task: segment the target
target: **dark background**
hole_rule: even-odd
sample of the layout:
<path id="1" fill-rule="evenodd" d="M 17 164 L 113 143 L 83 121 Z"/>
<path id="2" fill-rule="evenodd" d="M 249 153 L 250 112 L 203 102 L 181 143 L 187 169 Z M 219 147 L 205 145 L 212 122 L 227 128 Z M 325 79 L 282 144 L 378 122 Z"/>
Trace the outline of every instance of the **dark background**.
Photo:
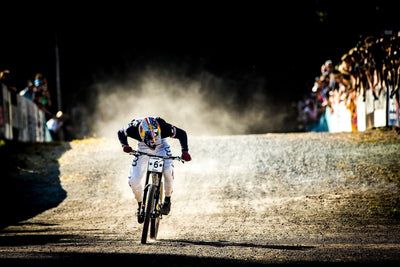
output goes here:
<path id="1" fill-rule="evenodd" d="M 204 70 L 218 76 L 242 83 L 247 91 L 255 80 L 264 79 L 263 90 L 270 98 L 288 105 L 310 91 L 315 77 L 319 75 L 321 66 L 328 58 L 337 64 L 343 54 L 356 44 L 361 35 L 378 35 L 385 29 L 399 29 L 397 1 L 249 1 L 236 3 L 190 2 L 178 4 L 159 4 L 139 5 L 135 2 L 127 4 L 115 2 L 83 6 L 72 2 L 42 5 L 3 7 L 0 16 L 2 24 L 0 68 L 10 70 L 18 91 L 23 89 L 27 80 L 32 79 L 37 72 L 42 72 L 48 79 L 54 103 L 56 103 L 55 47 L 57 42 L 59 50 L 61 76 L 62 106 L 65 111 L 76 101 L 88 101 L 95 93 L 90 86 L 94 83 L 112 77 L 123 78 L 127 71 L 144 68 L 148 63 L 180 66 L 185 69 L 184 75 L 194 75 Z M 245 98 L 246 92 L 241 92 Z"/>

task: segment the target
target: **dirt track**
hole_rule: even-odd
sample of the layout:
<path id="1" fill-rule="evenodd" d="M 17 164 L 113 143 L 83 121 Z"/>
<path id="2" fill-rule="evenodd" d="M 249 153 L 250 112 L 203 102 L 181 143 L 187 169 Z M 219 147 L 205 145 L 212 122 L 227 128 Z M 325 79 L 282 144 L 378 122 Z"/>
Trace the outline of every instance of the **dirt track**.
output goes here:
<path id="1" fill-rule="evenodd" d="M 135 215 L 136 203 L 126 181 L 131 157 L 121 151 L 117 140 L 101 139 L 90 139 L 49 147 L 38 156 L 30 158 L 26 166 L 19 168 L 16 179 L 22 183 L 11 183 L 14 188 L 24 184 L 24 189 L 14 189 L 15 192 L 23 192 L 22 200 L 13 193 L 15 208 L 3 208 L 3 213 L 11 213 L 11 220 L 3 219 L 0 234 L 0 263 L 52 263 L 59 260 L 83 262 L 148 261 L 165 265 L 184 265 L 223 264 L 236 265 L 288 263 L 345 263 L 358 262 L 379 263 L 398 263 L 400 259 L 400 186 L 400 136 L 391 131 L 373 131 L 365 133 L 317 134 L 313 133 L 252 135 L 190 138 L 189 143 L 193 161 L 185 164 L 175 163 L 175 183 L 171 213 L 162 219 L 158 241 L 145 245 L 140 244 L 142 225 L 137 224 Z M 174 151 L 179 152 L 178 143 L 169 139 Z M 39 162 L 47 159 L 46 169 Z M 35 186 L 34 181 L 39 181 L 41 186 Z"/>

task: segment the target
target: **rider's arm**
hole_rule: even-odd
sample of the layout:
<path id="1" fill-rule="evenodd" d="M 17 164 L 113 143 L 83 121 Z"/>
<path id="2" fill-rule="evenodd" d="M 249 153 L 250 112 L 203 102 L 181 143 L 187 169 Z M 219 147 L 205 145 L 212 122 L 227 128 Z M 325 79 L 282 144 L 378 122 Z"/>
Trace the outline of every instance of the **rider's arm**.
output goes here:
<path id="1" fill-rule="evenodd" d="M 177 138 L 180 142 L 181 145 L 182 151 L 188 151 L 188 147 L 187 136 L 186 132 L 184 130 L 177 127 L 175 127 L 175 135 L 170 137 L 175 138 Z"/>
<path id="2" fill-rule="evenodd" d="M 163 119 L 158 117 L 157 120 L 159 122 L 161 129 L 161 134 L 162 138 L 168 137 L 175 138 L 179 140 L 181 145 L 182 151 L 188 151 L 188 146 L 187 135 L 185 131 L 184 130 L 172 125 L 168 123 Z"/>
<path id="3" fill-rule="evenodd" d="M 127 140 L 127 136 L 126 133 L 125 128 L 120 128 L 122 129 L 118 130 L 118 137 L 120 142 L 122 146 L 126 146 L 129 145 Z"/>
<path id="4" fill-rule="evenodd" d="M 122 128 L 118 131 L 118 137 L 120 142 L 122 146 L 126 146 L 129 145 L 128 142 L 127 137 L 129 137 L 137 140 L 140 141 L 140 136 L 139 136 L 137 124 L 136 124 L 132 122 L 126 126 Z"/>

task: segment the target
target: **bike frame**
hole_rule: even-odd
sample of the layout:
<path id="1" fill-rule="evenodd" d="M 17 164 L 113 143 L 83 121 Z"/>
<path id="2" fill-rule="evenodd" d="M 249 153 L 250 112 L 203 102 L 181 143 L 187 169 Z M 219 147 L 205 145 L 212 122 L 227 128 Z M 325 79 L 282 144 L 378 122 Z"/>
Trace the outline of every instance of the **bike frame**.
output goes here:
<path id="1" fill-rule="evenodd" d="M 161 211 L 160 211 L 163 199 L 163 173 L 165 160 L 170 159 L 175 160 L 179 160 L 182 162 L 184 162 L 181 157 L 173 156 L 158 156 L 150 154 L 145 152 L 137 151 L 132 151 L 130 154 L 137 157 L 145 155 L 149 157 L 147 165 L 146 177 L 144 191 L 143 200 L 144 210 L 143 210 L 145 218 L 144 220 L 142 236 L 141 243 L 146 244 L 149 225 L 151 222 L 150 229 L 150 238 L 154 240 L 157 238 L 159 224 L 162 217 Z"/>
<path id="2" fill-rule="evenodd" d="M 160 209 L 160 205 L 162 201 L 163 193 L 163 180 L 164 159 L 156 156 L 151 156 L 148 162 L 148 166 L 146 174 L 145 186 L 144 188 L 143 203 L 147 203 L 147 195 L 149 188 L 153 185 L 156 189 L 155 193 L 154 198 L 157 202 L 152 210 L 151 218 L 156 218 L 161 216 Z M 155 165 L 156 164 L 162 164 L 162 167 L 157 166 L 151 170 L 151 164 Z"/>

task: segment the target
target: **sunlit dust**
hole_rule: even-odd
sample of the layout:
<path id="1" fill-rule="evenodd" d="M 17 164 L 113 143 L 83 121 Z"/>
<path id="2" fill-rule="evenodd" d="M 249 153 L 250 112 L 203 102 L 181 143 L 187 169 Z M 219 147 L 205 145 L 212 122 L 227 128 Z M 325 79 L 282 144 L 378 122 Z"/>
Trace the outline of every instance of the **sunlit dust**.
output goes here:
<path id="1" fill-rule="evenodd" d="M 173 69 L 168 70 L 157 68 L 147 68 L 140 72 L 132 72 L 126 75 L 123 80 L 111 78 L 94 85 L 97 95 L 94 117 L 96 136 L 114 137 L 117 130 L 135 118 L 146 116 L 160 116 L 170 123 L 187 131 L 188 135 L 197 136 L 225 135 L 232 134 L 259 133 L 270 131 L 282 124 L 286 115 L 285 108 L 274 106 L 268 98 L 263 94 L 262 89 L 250 87 L 245 90 L 238 90 L 238 85 L 231 81 L 226 81 L 207 72 L 203 72 L 190 78 Z M 241 95 L 237 92 L 247 92 Z"/>

